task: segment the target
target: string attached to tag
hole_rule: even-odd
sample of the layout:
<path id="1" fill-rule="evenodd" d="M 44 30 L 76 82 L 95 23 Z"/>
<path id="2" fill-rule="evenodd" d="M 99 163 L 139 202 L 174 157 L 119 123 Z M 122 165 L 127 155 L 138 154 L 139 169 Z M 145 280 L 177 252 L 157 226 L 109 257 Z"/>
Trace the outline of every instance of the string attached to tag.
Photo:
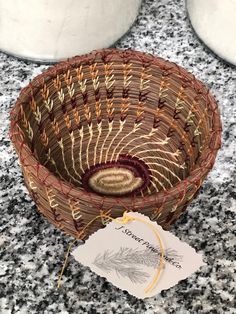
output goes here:
<path id="1" fill-rule="evenodd" d="M 86 225 L 79 234 L 78 237 L 81 237 L 84 233 L 85 230 L 95 221 L 100 218 L 106 218 L 117 223 L 124 224 L 126 224 L 130 222 L 135 220 L 143 223 L 147 225 L 152 231 L 154 233 L 159 245 L 160 250 L 160 254 L 159 263 L 156 269 L 156 273 L 151 283 L 145 288 L 144 292 L 146 293 L 151 292 L 156 285 L 157 282 L 160 276 L 163 269 L 164 261 L 164 255 L 165 253 L 163 244 L 160 236 L 156 229 L 153 227 L 152 223 L 147 221 L 144 219 L 132 216 L 127 214 L 127 211 L 125 211 L 122 217 L 117 218 L 113 218 L 108 215 L 102 213 L 94 218 L 87 224 Z M 74 239 L 69 245 L 65 257 L 64 263 L 59 276 L 57 287 L 59 288 L 61 284 L 62 277 L 66 266 L 67 264 L 68 258 L 72 247 L 78 239 Z"/>

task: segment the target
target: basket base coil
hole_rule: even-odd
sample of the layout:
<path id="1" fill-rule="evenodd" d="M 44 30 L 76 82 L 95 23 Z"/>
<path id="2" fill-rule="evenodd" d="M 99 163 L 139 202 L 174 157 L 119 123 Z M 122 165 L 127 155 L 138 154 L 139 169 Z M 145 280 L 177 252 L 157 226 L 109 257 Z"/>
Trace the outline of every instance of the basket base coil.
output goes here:
<path id="1" fill-rule="evenodd" d="M 149 174 L 149 169 L 147 165 L 142 161 L 136 158 L 129 156 L 122 156 L 122 154 L 116 162 L 111 162 L 102 164 L 98 164 L 89 169 L 86 170 L 83 176 L 82 180 L 82 184 L 85 189 L 90 192 L 94 191 L 102 195 L 125 196 L 132 195 L 146 189 L 149 184 L 150 179 Z"/>

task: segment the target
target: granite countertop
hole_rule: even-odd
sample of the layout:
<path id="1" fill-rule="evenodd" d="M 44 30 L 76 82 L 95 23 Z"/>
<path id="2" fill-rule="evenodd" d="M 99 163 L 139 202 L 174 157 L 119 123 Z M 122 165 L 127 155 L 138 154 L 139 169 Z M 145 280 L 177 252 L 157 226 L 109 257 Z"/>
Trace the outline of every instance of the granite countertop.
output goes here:
<path id="1" fill-rule="evenodd" d="M 0 246 L 1 250 L 0 279 L 0 314 L 16 313 L 20 314 L 89 313 L 128 313 L 145 313 L 149 314 L 160 313 L 234 313 L 235 282 L 233 278 L 235 266 L 235 239 L 232 234 L 235 230 L 236 192 L 235 184 L 236 170 L 236 68 L 225 63 L 214 55 L 201 43 L 193 32 L 185 12 L 184 1 L 162 0 L 156 1 L 148 0 L 143 2 L 139 16 L 130 31 L 117 43 L 116 47 L 131 48 L 152 53 L 176 62 L 190 71 L 207 84 L 218 101 L 221 111 L 223 126 L 223 144 L 214 168 L 203 185 L 198 197 L 189 207 L 187 213 L 172 227 L 171 232 L 203 254 L 206 265 L 197 272 L 170 289 L 151 299 L 139 300 L 116 288 L 84 267 L 80 265 L 71 258 L 63 278 L 63 283 L 60 289 L 56 288 L 57 278 L 63 262 L 65 252 L 71 239 L 56 229 L 39 214 L 24 185 L 19 165 L 8 136 L 9 112 L 13 105 L 21 88 L 27 84 L 30 80 L 48 66 L 23 61 L 0 53 L 0 195 L 1 229 Z"/>

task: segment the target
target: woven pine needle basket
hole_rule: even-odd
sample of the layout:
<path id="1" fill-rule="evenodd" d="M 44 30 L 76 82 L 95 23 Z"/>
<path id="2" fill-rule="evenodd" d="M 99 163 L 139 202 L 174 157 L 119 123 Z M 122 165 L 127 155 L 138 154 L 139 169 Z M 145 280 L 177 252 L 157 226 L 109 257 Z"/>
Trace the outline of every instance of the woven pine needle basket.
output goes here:
<path id="1" fill-rule="evenodd" d="M 27 187 L 39 210 L 56 226 L 74 237 L 81 237 L 81 230 L 97 216 L 103 213 L 114 218 L 122 215 L 124 211 L 140 211 L 167 229 L 184 211 L 199 189 L 204 179 L 213 165 L 221 140 L 221 124 L 216 102 L 206 87 L 191 74 L 175 64 L 141 52 L 107 49 L 76 57 L 52 67 L 34 79 L 21 93 L 11 114 L 10 134 L 19 158 Z M 106 224 L 106 219 L 102 218 L 96 220 L 88 226 L 83 235 L 83 239 Z"/>

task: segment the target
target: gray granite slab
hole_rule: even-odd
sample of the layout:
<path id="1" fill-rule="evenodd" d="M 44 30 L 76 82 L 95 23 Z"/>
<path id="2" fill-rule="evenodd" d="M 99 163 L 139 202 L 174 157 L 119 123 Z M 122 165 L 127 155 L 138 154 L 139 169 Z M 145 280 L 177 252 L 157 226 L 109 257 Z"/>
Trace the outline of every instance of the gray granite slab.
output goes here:
<path id="1" fill-rule="evenodd" d="M 56 288 L 58 274 L 61 268 L 65 251 L 71 239 L 50 225 L 37 211 L 26 190 L 16 156 L 8 138 L 9 112 L 13 105 L 21 88 L 27 84 L 30 80 L 48 66 L 18 60 L 0 52 L 0 223 L 1 232 L 0 243 L 0 314 L 21 314 L 88 313 L 92 314 L 101 313 L 109 314 L 114 313 L 140 314 L 175 313 L 181 314 L 196 313 L 235 313 L 234 307 L 235 283 L 234 279 L 235 265 L 235 236 L 236 190 L 235 186 L 236 170 L 236 69 L 221 60 L 204 47 L 193 32 L 187 18 L 183 0 L 163 0 L 157 1 L 145 0 L 137 20 L 130 31 L 117 43 L 116 47 L 131 48 L 152 53 L 171 60 L 183 66 L 207 84 L 218 101 L 220 106 L 223 124 L 223 146 L 218 155 L 215 166 L 205 182 L 198 197 L 189 207 L 187 213 L 170 229 L 173 233 L 202 253 L 207 266 L 172 288 L 151 299 L 139 300 L 116 288 L 74 261 L 71 257 L 63 278 L 63 283 L 60 289 Z"/>

